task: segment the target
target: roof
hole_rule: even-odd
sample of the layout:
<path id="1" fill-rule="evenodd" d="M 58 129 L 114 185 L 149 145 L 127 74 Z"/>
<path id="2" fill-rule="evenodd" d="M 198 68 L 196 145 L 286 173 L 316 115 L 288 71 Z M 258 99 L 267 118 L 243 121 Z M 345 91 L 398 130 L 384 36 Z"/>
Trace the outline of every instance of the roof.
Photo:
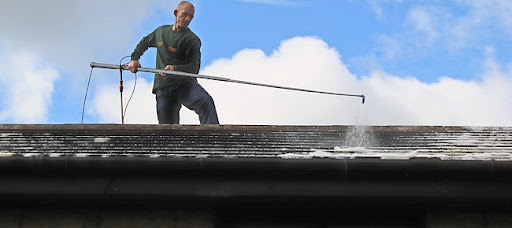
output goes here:
<path id="1" fill-rule="evenodd" d="M 462 127 L 438 126 L 289 126 L 185 125 L 65 125 L 0 125 L 0 157 L 39 157 L 56 158 L 60 157 L 75 158 L 93 157 L 176 158 L 221 158 L 226 159 L 237 158 L 309 159 L 314 158 L 337 159 L 353 159 L 376 158 L 386 160 L 406 160 L 416 158 L 426 158 L 444 160 L 475 160 L 512 161 L 512 127 Z"/>
<path id="2" fill-rule="evenodd" d="M 225 125 L 0 125 L 0 201 L 14 205 L 26 204 L 31 205 L 79 204 L 85 207 L 99 201 L 114 205 L 160 205 L 166 199 L 170 206 L 184 199 L 200 204 L 232 203 L 239 205 L 264 199 L 272 203 L 278 198 L 287 202 L 322 202 L 318 206 L 343 204 L 348 208 L 362 204 L 371 207 L 378 205 L 394 205 L 403 199 L 423 205 L 428 204 L 438 208 L 483 205 L 489 208 L 509 208 L 512 203 L 512 158 L 512 128 L 503 127 L 383 126 L 250 126 Z"/>

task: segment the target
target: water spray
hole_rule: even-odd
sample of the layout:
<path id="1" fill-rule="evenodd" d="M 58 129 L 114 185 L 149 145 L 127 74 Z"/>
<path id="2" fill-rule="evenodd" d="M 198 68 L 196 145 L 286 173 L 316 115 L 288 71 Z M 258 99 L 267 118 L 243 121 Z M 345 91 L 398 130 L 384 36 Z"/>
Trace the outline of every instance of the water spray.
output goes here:
<path id="1" fill-rule="evenodd" d="M 138 67 L 137 71 L 153 73 L 162 73 L 172 75 L 187 77 L 197 78 L 227 82 L 243 84 L 280 89 L 289 90 L 322 94 L 334 95 L 341 96 L 358 97 L 362 98 L 362 104 L 366 103 L 365 102 L 365 95 L 351 94 L 330 92 L 314 90 L 298 88 L 267 84 L 245 81 L 221 77 L 205 75 L 195 74 L 175 71 L 146 68 Z M 91 62 L 90 66 L 93 68 L 95 67 L 109 69 L 116 69 L 121 71 L 125 70 L 129 70 L 128 65 L 126 64 L 121 65 Z"/>

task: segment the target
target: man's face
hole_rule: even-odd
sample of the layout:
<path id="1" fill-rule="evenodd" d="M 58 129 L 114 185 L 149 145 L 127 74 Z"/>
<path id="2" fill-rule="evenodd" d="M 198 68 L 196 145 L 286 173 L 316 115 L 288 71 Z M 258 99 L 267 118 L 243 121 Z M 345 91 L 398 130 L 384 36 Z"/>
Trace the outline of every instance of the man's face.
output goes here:
<path id="1" fill-rule="evenodd" d="M 176 9 L 174 12 L 176 23 L 179 29 L 180 28 L 187 28 L 192 20 L 194 16 L 195 10 L 194 6 L 189 4 L 184 4 Z"/>

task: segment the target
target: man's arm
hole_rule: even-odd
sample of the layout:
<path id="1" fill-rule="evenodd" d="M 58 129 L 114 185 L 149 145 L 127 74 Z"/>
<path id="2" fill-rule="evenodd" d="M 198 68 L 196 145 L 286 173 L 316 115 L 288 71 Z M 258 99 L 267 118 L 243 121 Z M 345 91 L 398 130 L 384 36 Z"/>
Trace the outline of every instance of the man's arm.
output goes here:
<path id="1" fill-rule="evenodd" d="M 142 67 L 138 60 L 149 47 L 156 47 L 156 43 L 154 34 L 154 30 L 153 32 L 142 38 L 139 42 L 134 50 L 131 55 L 131 60 L 129 64 L 128 65 L 129 69 L 132 73 L 136 73 L 138 68 Z"/>

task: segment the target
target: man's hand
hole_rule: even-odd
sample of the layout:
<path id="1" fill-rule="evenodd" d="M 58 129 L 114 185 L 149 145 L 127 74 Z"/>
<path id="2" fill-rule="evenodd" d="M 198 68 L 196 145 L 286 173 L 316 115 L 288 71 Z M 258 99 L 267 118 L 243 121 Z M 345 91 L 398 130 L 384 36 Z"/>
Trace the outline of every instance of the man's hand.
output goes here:
<path id="1" fill-rule="evenodd" d="M 142 67 L 141 66 L 141 65 L 138 60 L 131 60 L 128 65 L 129 70 L 133 73 L 136 73 L 138 68 Z"/>
<path id="2" fill-rule="evenodd" d="M 165 70 L 174 71 L 174 66 L 172 65 L 168 65 L 163 69 Z M 162 76 L 166 75 L 162 72 L 158 73 Z"/>

